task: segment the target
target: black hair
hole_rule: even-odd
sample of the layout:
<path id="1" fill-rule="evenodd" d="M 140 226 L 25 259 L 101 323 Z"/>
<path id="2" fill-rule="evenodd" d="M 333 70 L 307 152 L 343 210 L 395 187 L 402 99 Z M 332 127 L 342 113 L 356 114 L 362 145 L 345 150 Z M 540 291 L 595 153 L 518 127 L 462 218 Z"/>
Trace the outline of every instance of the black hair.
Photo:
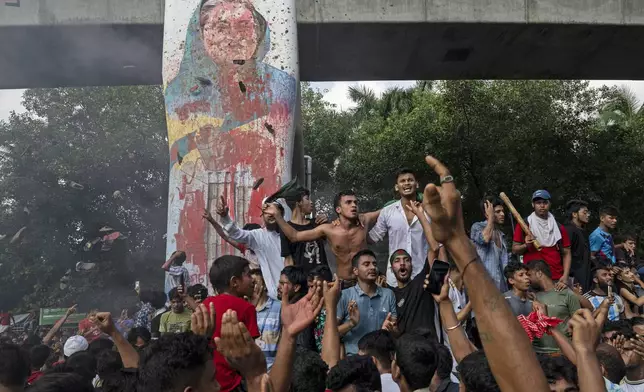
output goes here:
<path id="1" fill-rule="evenodd" d="M 304 294 L 308 292 L 308 284 L 307 277 L 302 267 L 293 265 L 291 266 L 287 266 L 281 271 L 281 275 L 285 275 L 289 282 L 294 285 L 300 285 L 300 289 L 299 293 Z"/>
<path id="2" fill-rule="evenodd" d="M 243 230 L 249 231 L 252 230 L 261 229 L 261 225 L 260 225 L 256 223 L 248 223 L 243 226 Z"/>
<path id="3" fill-rule="evenodd" d="M 600 208 L 599 213 L 599 217 L 608 215 L 609 216 L 613 216 L 617 217 L 619 214 L 619 212 L 617 208 L 613 206 L 604 206 Z"/>
<path id="4" fill-rule="evenodd" d="M 588 208 L 588 204 L 586 201 L 580 200 L 571 200 L 566 203 L 566 214 L 568 221 L 572 221 L 573 217 L 573 213 L 577 213 L 583 208 Z"/>
<path id="5" fill-rule="evenodd" d="M 601 343 L 597 346 L 596 353 L 598 360 L 603 367 L 606 373 L 605 377 L 610 381 L 616 384 L 619 384 L 626 374 L 626 367 L 620 352 L 614 347 L 605 343 Z"/>
<path id="6" fill-rule="evenodd" d="M 552 384 L 561 379 L 578 386 L 577 369 L 568 359 L 562 356 L 558 357 L 554 357 L 543 354 L 537 354 L 538 360 L 549 384 Z"/>
<path id="7" fill-rule="evenodd" d="M 182 296 L 180 295 L 178 291 L 178 287 L 175 287 L 171 289 L 168 294 L 168 297 L 170 301 L 175 300 L 182 300 Z"/>
<path id="8" fill-rule="evenodd" d="M 78 374 L 86 380 L 91 383 L 95 376 L 97 372 L 97 363 L 96 358 L 93 354 L 88 351 L 82 351 L 74 354 L 68 358 L 65 362 L 65 366 L 69 368 L 73 369 L 74 373 Z"/>
<path id="9" fill-rule="evenodd" d="M 552 279 L 552 274 L 550 268 L 547 263 L 543 260 L 537 259 L 539 260 L 533 260 L 529 261 L 526 265 L 527 270 L 532 271 L 541 272 L 546 276 L 551 279 Z"/>
<path id="10" fill-rule="evenodd" d="M 142 327 L 134 327 L 128 332 L 127 339 L 130 344 L 135 346 L 139 337 L 143 340 L 146 345 L 150 342 L 151 338 L 151 333 L 147 328 L 140 326 Z"/>
<path id="11" fill-rule="evenodd" d="M 326 382 L 328 369 L 328 365 L 322 360 L 319 354 L 298 345 L 295 354 L 295 359 L 293 363 L 292 383 L 291 392 L 324 392 L 326 388 Z"/>
<path id="12" fill-rule="evenodd" d="M 631 337 L 636 337 L 632 329 L 631 322 L 628 320 L 607 320 L 604 325 L 602 329 L 602 334 L 613 332 L 616 332 L 620 335 L 624 335 L 627 339 Z"/>
<path id="13" fill-rule="evenodd" d="M 30 360 L 27 352 L 16 344 L 8 343 L 2 343 L 0 346 L 0 384 L 8 388 L 17 388 L 24 387 L 27 379 L 31 373 Z"/>
<path id="14" fill-rule="evenodd" d="M 101 377 L 102 384 L 101 387 L 100 392 L 136 392 L 137 377 L 137 373 L 136 369 L 122 369 L 120 370 L 106 374 L 105 377 Z"/>
<path id="15" fill-rule="evenodd" d="M 248 268 L 249 264 L 248 260 L 238 256 L 232 255 L 225 255 L 216 259 L 211 266 L 209 273 L 209 278 L 212 286 L 218 293 L 222 293 L 228 291 L 231 280 L 233 277 L 241 278 L 245 270 Z"/>
<path id="16" fill-rule="evenodd" d="M 504 267 L 503 272 L 505 277 L 508 284 L 510 286 L 509 279 L 514 278 L 514 274 L 517 272 L 522 270 L 527 271 L 527 266 L 517 261 L 511 261 Z"/>
<path id="17" fill-rule="evenodd" d="M 504 206 L 504 204 L 498 197 L 491 195 L 487 195 L 489 196 L 485 196 L 480 202 L 479 205 L 482 212 L 484 216 L 486 212 L 485 205 L 486 202 L 490 202 L 492 205 L 494 210 L 497 206 Z"/>
<path id="18" fill-rule="evenodd" d="M 31 348 L 30 353 L 30 357 L 31 369 L 36 370 L 42 368 L 45 364 L 51 353 L 50 347 L 46 345 L 41 344 L 35 346 Z"/>
<path id="19" fill-rule="evenodd" d="M 207 298 L 208 296 L 208 291 L 207 287 L 201 284 L 196 284 L 189 287 L 188 288 L 188 294 L 191 298 L 196 299 L 203 300 Z"/>
<path id="20" fill-rule="evenodd" d="M 355 386 L 356 391 L 381 391 L 381 382 L 380 375 L 376 366 L 369 356 L 352 355 L 340 360 L 337 365 L 331 368 L 327 376 L 327 387 L 333 391 L 337 391 L 351 385 Z"/>
<path id="21" fill-rule="evenodd" d="M 382 329 L 378 329 L 364 335 L 358 342 L 358 349 L 366 355 L 371 356 L 378 360 L 386 370 L 390 370 L 396 348 L 395 342 L 390 332 Z"/>
<path id="22" fill-rule="evenodd" d="M 298 187 L 295 194 L 289 197 L 285 197 L 285 199 L 286 203 L 291 210 L 294 210 L 297 203 L 302 202 L 302 201 L 305 196 L 310 197 L 310 190 L 306 188 L 302 187 Z"/>
<path id="23" fill-rule="evenodd" d="M 404 167 L 400 169 L 395 173 L 395 182 L 397 182 L 398 178 L 402 175 L 406 174 L 410 174 L 414 176 L 414 179 L 416 179 L 416 175 L 414 171 L 409 168 L 405 167 Z"/>
<path id="24" fill-rule="evenodd" d="M 399 338 L 396 343 L 396 362 L 400 370 L 401 374 L 409 385 L 411 390 L 426 388 L 430 385 L 432 379 L 436 371 L 438 362 L 434 343 L 423 337 L 412 333 L 408 333 Z"/>
<path id="25" fill-rule="evenodd" d="M 139 367 L 138 392 L 169 392 L 183 389 L 194 384 L 195 380 L 199 379 L 207 363 L 212 361 L 212 350 L 209 345 L 209 338 L 189 332 L 183 333 L 162 335 L 158 340 L 146 348 L 141 354 Z"/>
<path id="26" fill-rule="evenodd" d="M 30 392 L 94 392 L 94 389 L 91 383 L 91 380 L 88 380 L 84 377 L 74 372 L 51 372 L 43 375 L 27 390 Z"/>
<path id="27" fill-rule="evenodd" d="M 99 354 L 101 351 L 110 350 L 114 349 L 114 343 L 111 339 L 105 338 L 98 338 L 89 343 L 87 351 L 91 353 L 95 356 Z"/>
<path id="28" fill-rule="evenodd" d="M 157 290 L 152 292 L 150 304 L 156 309 L 160 309 L 164 307 L 167 299 L 166 293 L 165 292 L 160 290 Z M 144 303 L 143 299 L 141 299 Z"/>
<path id="29" fill-rule="evenodd" d="M 375 253 L 369 249 L 362 249 L 355 254 L 352 259 L 352 267 L 354 268 L 358 268 L 360 258 L 365 255 L 370 256 L 372 256 L 375 260 L 376 256 Z"/>
<path id="30" fill-rule="evenodd" d="M 347 196 L 356 196 L 356 193 L 352 190 L 345 190 L 347 191 L 342 191 L 337 194 L 334 198 L 334 209 L 340 206 L 342 197 Z"/>
<path id="31" fill-rule="evenodd" d="M 640 325 L 644 325 L 644 317 L 636 316 L 638 317 L 634 317 L 629 320 L 628 320 L 631 327 Z"/>
<path id="32" fill-rule="evenodd" d="M 624 243 L 628 241 L 632 241 L 636 242 L 636 238 L 634 235 L 630 234 L 622 234 L 618 236 L 617 237 L 615 242 L 618 243 Z"/>
<path id="33" fill-rule="evenodd" d="M 450 351 L 444 344 L 434 344 L 437 358 L 437 362 L 436 373 L 439 379 L 444 380 L 449 379 L 452 371 L 453 365 L 453 360 L 452 355 Z"/>
<path id="34" fill-rule="evenodd" d="M 96 370 L 98 376 L 102 379 L 108 378 L 111 373 L 119 372 L 123 367 L 123 363 L 121 357 L 119 353 L 115 351 L 102 351 L 96 358 L 97 366 Z"/>
<path id="35" fill-rule="evenodd" d="M 458 370 L 461 381 L 464 385 L 467 391 L 486 392 L 499 392 L 501 391 L 492 373 L 487 359 L 483 350 L 479 351 L 476 351 L 465 356 L 458 365 Z"/>
<path id="36" fill-rule="evenodd" d="M 186 257 L 187 257 L 185 252 L 180 250 L 175 251 L 178 252 L 180 252 L 180 255 L 173 260 L 173 264 L 176 265 L 183 265 L 184 261 L 185 263 Z"/>
<path id="37" fill-rule="evenodd" d="M 318 265 L 309 271 L 307 279 L 313 279 L 317 277 L 321 278 L 324 281 L 330 282 L 333 281 L 333 276 L 330 269 L 327 265 Z"/>

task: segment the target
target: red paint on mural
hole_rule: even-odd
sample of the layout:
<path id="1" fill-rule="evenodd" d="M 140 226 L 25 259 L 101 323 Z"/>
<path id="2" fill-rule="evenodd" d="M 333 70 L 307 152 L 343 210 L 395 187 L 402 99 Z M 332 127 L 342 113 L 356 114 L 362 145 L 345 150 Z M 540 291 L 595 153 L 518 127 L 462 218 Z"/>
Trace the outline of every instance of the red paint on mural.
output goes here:
<path id="1" fill-rule="evenodd" d="M 202 217 L 204 209 L 206 208 L 205 197 L 202 191 L 198 189 L 193 190 L 184 177 L 181 189 L 179 193 L 180 200 L 184 200 L 184 208 L 180 211 L 179 218 L 178 232 L 175 235 L 176 245 L 176 249 L 184 250 L 188 257 L 187 261 L 198 267 L 199 275 L 196 280 L 200 282 L 201 277 L 207 274 L 208 270 L 207 261 L 207 248 L 204 235 L 207 231 L 206 222 Z"/>
<path id="2" fill-rule="evenodd" d="M 195 113 L 208 113 L 210 110 L 210 103 L 205 100 L 200 100 L 196 101 L 192 101 L 185 104 L 177 108 L 175 111 L 180 121 L 184 122 L 189 119 L 190 114 Z"/>

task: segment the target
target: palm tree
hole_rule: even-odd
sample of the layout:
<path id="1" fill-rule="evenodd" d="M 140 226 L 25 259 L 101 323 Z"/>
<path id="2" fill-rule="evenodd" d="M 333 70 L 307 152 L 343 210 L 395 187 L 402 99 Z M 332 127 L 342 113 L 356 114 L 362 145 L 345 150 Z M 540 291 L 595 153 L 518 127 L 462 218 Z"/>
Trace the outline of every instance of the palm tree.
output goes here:
<path id="1" fill-rule="evenodd" d="M 379 104 L 379 100 L 374 91 L 371 89 L 363 85 L 358 85 L 349 87 L 348 92 L 348 96 L 350 100 L 356 103 L 356 107 L 352 110 L 353 115 L 360 119 L 362 119 L 372 114 L 374 114 Z"/>
<path id="2" fill-rule="evenodd" d="M 638 121 L 644 119 L 644 106 L 639 101 L 635 93 L 628 86 L 621 86 L 608 91 L 609 97 L 606 105 L 602 109 L 600 116 L 602 123 L 606 126 L 616 126 L 629 127 Z"/>

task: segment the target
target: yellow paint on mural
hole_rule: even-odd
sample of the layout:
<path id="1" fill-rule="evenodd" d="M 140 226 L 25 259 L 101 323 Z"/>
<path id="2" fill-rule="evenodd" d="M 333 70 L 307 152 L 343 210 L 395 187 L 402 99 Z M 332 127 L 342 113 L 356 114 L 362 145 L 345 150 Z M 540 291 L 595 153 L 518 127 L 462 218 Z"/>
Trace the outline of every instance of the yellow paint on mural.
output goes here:
<path id="1" fill-rule="evenodd" d="M 219 127 L 223 123 L 223 119 L 209 117 L 204 115 L 200 115 L 185 121 L 180 120 L 174 116 L 167 116 L 166 120 L 168 131 L 168 143 L 170 147 L 178 140 L 198 130 L 202 127 L 208 125 Z M 262 124 L 262 120 L 261 118 L 235 128 L 240 131 L 247 132 L 261 128 Z"/>

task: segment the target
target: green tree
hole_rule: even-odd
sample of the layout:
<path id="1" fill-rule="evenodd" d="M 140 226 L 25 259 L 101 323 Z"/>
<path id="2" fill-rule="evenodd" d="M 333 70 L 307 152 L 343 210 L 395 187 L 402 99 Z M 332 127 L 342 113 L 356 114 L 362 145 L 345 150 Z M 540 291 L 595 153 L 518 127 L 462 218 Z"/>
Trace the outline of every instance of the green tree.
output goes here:
<path id="1" fill-rule="evenodd" d="M 162 288 L 163 277 L 158 265 L 164 255 L 167 200 L 168 168 L 165 117 L 161 89 L 157 87 L 124 87 L 27 90 L 22 97 L 26 113 L 12 114 L 7 122 L 0 122 L 0 149 L 3 153 L 0 198 L 3 207 L 0 219 L 0 233 L 7 235 L 0 244 L 0 285 L 11 290 L 4 290 L 0 307 L 23 309 L 77 303 L 87 306 L 101 305 L 109 309 L 131 293 L 135 279 Z M 116 250 L 88 272 L 77 273 L 74 268 L 77 261 L 95 261 L 92 254 L 82 250 L 85 241 L 98 235 L 98 228 L 107 225 L 127 235 L 127 248 L 120 253 Z M 68 288 L 61 289 L 60 280 L 67 270 L 72 270 Z M 22 227 L 26 227 L 21 238 L 11 245 L 8 239 Z"/>

